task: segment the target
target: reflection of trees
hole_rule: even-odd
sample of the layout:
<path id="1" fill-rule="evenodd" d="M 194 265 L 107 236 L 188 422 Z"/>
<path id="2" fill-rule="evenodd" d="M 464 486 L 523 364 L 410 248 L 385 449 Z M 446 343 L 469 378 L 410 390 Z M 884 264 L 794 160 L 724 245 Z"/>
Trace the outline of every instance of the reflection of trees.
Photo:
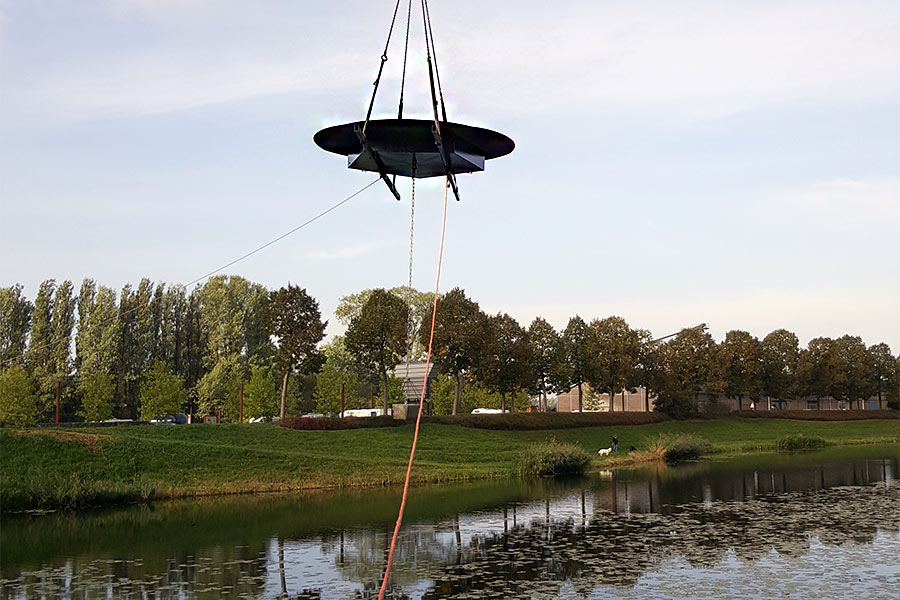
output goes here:
<path id="1" fill-rule="evenodd" d="M 402 587 L 416 583 L 433 571 L 462 560 L 457 551 L 462 549 L 456 542 L 456 519 L 449 522 L 427 527 L 415 526 L 407 530 L 397 540 L 390 581 L 393 586 Z M 336 567 L 343 576 L 351 581 L 370 582 L 377 581 L 379 585 L 383 577 L 392 531 L 351 530 L 322 539 L 322 550 L 333 555 Z"/>
<path id="2" fill-rule="evenodd" d="M 747 498 L 811 490 L 820 490 L 840 486 L 856 486 L 892 481 L 892 466 L 888 460 L 860 460 L 856 461 L 832 461 L 792 468 L 751 468 L 737 472 L 716 463 L 704 462 L 631 474 L 614 470 L 602 485 L 594 487 L 595 505 L 612 512 L 621 514 L 659 512 L 668 512 L 671 507 L 693 502 L 742 501 Z"/>
<path id="3" fill-rule="evenodd" d="M 551 522 L 537 520 L 528 527 L 516 527 L 506 532 L 476 537 L 470 545 L 475 554 L 464 565 L 451 565 L 429 575 L 435 582 L 425 598 L 442 598 L 459 594 L 491 595 L 496 594 L 519 597 L 558 593 L 561 582 L 569 581 L 577 592 L 585 595 L 602 585 L 629 586 L 661 560 L 678 556 L 697 568 L 717 565 L 730 549 L 742 561 L 752 563 L 774 548 L 781 555 L 796 557 L 807 554 L 811 536 L 818 536 L 824 544 L 870 543 L 879 529 L 896 531 L 900 512 L 900 488 L 879 486 L 864 488 L 839 488 L 811 493 L 793 493 L 773 498 L 682 505 L 668 514 L 635 514 L 626 519 L 605 510 L 595 514 L 584 529 L 573 519 Z"/>
<path id="4" fill-rule="evenodd" d="M 63 568 L 36 570 L 25 575 L 19 587 L 26 597 L 78 597 L 91 598 L 122 597 L 148 597 L 163 600 L 185 598 L 212 599 L 221 597 L 222 590 L 229 590 L 230 594 L 253 597 L 262 593 L 266 577 L 266 544 L 258 543 L 250 545 L 210 547 L 198 556 L 176 553 L 161 566 L 157 563 L 147 564 L 141 559 L 130 556 L 121 556 L 103 560 L 72 558 Z M 2 597 L 9 597 L 10 590 L 4 587 Z"/>

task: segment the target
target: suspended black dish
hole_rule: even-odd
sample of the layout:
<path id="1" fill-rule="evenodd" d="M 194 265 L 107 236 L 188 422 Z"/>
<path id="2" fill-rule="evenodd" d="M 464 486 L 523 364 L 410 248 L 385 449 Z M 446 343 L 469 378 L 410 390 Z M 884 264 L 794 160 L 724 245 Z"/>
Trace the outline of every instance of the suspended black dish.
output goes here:
<path id="1" fill-rule="evenodd" d="M 385 174 L 419 178 L 445 176 L 447 171 L 433 130 L 436 122 L 429 120 L 397 119 L 369 120 L 365 130 L 365 138 L 369 144 L 364 145 L 359 135 L 364 125 L 363 121 L 329 127 L 315 134 L 314 142 L 324 150 L 348 157 L 348 168 L 381 173 L 380 162 Z M 447 122 L 440 122 L 440 139 L 445 151 L 450 172 L 456 174 L 483 171 L 485 160 L 503 156 L 512 152 L 516 144 L 508 137 L 488 129 Z"/>

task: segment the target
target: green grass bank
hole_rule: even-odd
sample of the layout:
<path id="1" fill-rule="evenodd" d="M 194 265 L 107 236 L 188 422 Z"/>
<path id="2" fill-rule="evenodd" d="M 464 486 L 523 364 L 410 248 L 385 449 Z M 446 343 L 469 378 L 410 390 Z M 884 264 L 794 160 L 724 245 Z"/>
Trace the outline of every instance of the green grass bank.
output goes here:
<path id="1" fill-rule="evenodd" d="M 412 436 L 412 426 L 330 431 L 298 431 L 270 425 L 228 425 L 147 426 L 65 429 L 42 428 L 28 429 L 0 428 L 0 508 L 4 513 L 32 509 L 74 508 L 169 498 L 337 487 L 369 486 L 402 483 Z M 900 420 L 828 422 L 763 419 L 725 419 L 709 421 L 670 421 L 641 425 L 615 425 L 534 431 L 474 429 L 451 424 L 423 423 L 413 474 L 417 483 L 513 477 L 527 447 L 553 437 L 560 441 L 578 444 L 591 454 L 594 467 L 622 462 L 623 454 L 632 446 L 644 451 L 661 435 L 693 434 L 709 441 L 713 453 L 744 453 L 775 450 L 778 439 L 793 435 L 818 436 L 835 445 L 899 442 Z M 596 450 L 610 446 L 613 434 L 619 435 L 619 456 L 602 459 Z"/>

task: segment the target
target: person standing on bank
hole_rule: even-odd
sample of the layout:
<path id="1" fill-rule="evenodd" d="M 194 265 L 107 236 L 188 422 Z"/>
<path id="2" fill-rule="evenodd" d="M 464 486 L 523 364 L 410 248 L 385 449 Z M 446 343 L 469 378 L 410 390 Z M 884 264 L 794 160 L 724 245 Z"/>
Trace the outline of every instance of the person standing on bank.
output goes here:
<path id="1" fill-rule="evenodd" d="M 618 448 L 618 440 L 617 435 L 614 435 L 612 439 L 612 448 L 613 452 L 616 452 Z"/>

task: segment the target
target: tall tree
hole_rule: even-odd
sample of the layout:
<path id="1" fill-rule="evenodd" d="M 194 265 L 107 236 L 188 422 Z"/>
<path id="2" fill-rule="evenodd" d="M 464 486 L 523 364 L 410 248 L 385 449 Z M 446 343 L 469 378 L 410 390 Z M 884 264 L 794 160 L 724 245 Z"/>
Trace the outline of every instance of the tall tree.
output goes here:
<path id="1" fill-rule="evenodd" d="M 221 411 L 223 420 L 238 421 L 238 391 L 241 381 L 245 381 L 251 363 L 265 364 L 271 352 L 271 343 L 269 334 L 262 325 L 262 317 L 269 294 L 262 286 L 238 276 L 221 276 L 211 277 L 196 293 L 198 303 L 195 308 L 201 331 L 199 335 L 206 345 L 203 355 L 202 376 L 196 386 L 198 409 L 208 415 Z"/>
<path id="2" fill-rule="evenodd" d="M 143 278 L 135 290 L 127 283 L 120 292 L 118 318 L 119 348 L 117 383 L 115 402 L 115 411 L 120 417 L 137 418 L 139 413 L 139 393 L 141 375 L 149 368 L 154 342 L 154 337 L 150 306 L 153 293 L 153 285 L 149 279 Z"/>
<path id="3" fill-rule="evenodd" d="M 727 332 L 725 338 L 722 343 L 718 345 L 718 359 L 724 374 L 724 393 L 727 397 L 738 400 L 738 409 L 743 411 L 742 398 L 747 396 L 754 400 L 759 398 L 762 390 L 760 345 L 759 340 L 746 331 L 733 330 Z"/>
<path id="4" fill-rule="evenodd" d="M 76 361 L 79 373 L 98 371 L 113 374 L 118 356 L 119 332 L 118 309 L 116 303 L 116 294 L 113 289 L 103 286 L 97 288 L 92 280 L 86 278 L 82 285 L 78 304 L 79 320 L 77 332 L 75 337 Z"/>
<path id="5" fill-rule="evenodd" d="M 403 358 L 407 349 L 407 327 L 409 316 L 409 307 L 403 300 L 383 289 L 375 289 L 371 294 L 358 315 L 352 319 L 346 333 L 345 339 L 346 347 L 359 363 L 378 374 L 382 382 L 383 400 L 385 415 L 389 409 L 388 371 L 394 368 Z"/>
<path id="6" fill-rule="evenodd" d="M 53 279 L 42 282 L 35 301 L 31 338 L 26 355 L 26 363 L 36 384 L 42 407 L 42 418 L 49 418 L 53 411 L 56 385 L 64 384 L 67 391 L 72 365 L 70 348 L 74 317 L 75 300 L 72 295 L 72 285 L 70 281 L 66 281 L 57 288 Z M 66 393 L 63 399 L 67 408 L 70 394 Z"/>
<path id="7" fill-rule="evenodd" d="M 671 380 L 666 363 L 666 346 L 659 340 L 652 340 L 649 331 L 640 330 L 641 346 L 639 357 L 639 382 L 645 389 L 645 412 L 650 412 L 650 398 L 654 395 L 658 396 L 664 390 L 671 388 Z"/>
<path id="8" fill-rule="evenodd" d="M 588 348 L 594 365 L 589 371 L 589 382 L 595 391 L 608 391 L 610 398 L 609 411 L 614 412 L 615 393 L 634 388 L 638 381 L 638 362 L 640 358 L 641 340 L 639 332 L 632 329 L 622 317 L 612 316 L 605 319 L 592 321 L 588 328 Z"/>
<path id="9" fill-rule="evenodd" d="M 185 379 L 186 371 L 186 365 L 188 321 L 188 301 L 184 287 L 180 285 L 174 285 L 166 289 L 165 296 L 165 304 L 170 307 L 170 332 L 171 337 L 169 357 L 167 361 L 170 365 L 173 373 Z"/>
<path id="10" fill-rule="evenodd" d="M 53 371 L 61 376 L 68 377 L 71 373 L 72 367 L 71 344 L 73 330 L 75 323 L 75 299 L 73 295 L 73 285 L 71 281 L 65 280 L 56 290 L 53 300 L 53 307 L 51 319 L 51 326 L 53 341 L 51 348 L 51 357 Z"/>
<path id="11" fill-rule="evenodd" d="M 160 361 L 171 365 L 175 364 L 176 329 L 175 322 L 175 296 L 167 290 L 164 283 L 158 283 L 149 305 L 150 319 L 150 327 L 152 339 L 151 343 L 150 358 L 152 362 Z"/>
<path id="12" fill-rule="evenodd" d="M 277 350 L 276 355 L 283 372 L 280 412 L 281 419 L 285 417 L 285 403 L 288 381 L 290 373 L 297 370 L 306 375 L 317 373 L 326 359 L 316 346 L 323 338 L 327 322 L 322 322 L 318 304 L 304 289 L 297 286 L 289 285 L 276 291 L 270 292 L 263 316 L 264 326 L 268 333 L 277 340 Z"/>
<path id="13" fill-rule="evenodd" d="M 207 362 L 213 364 L 217 359 L 230 356 L 239 356 L 245 359 L 254 358 L 263 358 L 269 351 L 269 336 L 271 332 L 266 332 L 262 323 L 262 318 L 268 293 L 262 286 L 237 276 L 217 276 L 208 280 L 199 291 L 201 322 L 206 333 L 208 348 Z"/>
<path id="14" fill-rule="evenodd" d="M 835 347 L 837 363 L 837 376 L 832 389 L 834 397 L 845 401 L 852 407 L 855 401 L 859 409 L 863 409 L 863 402 L 876 393 L 872 378 L 873 367 L 866 346 L 860 337 L 856 336 L 845 335 L 835 340 Z"/>
<path id="15" fill-rule="evenodd" d="M 203 326 L 201 295 L 202 287 L 194 289 L 186 299 L 186 304 L 184 314 L 184 362 L 180 371 L 176 371 L 185 381 L 185 385 L 188 390 L 188 405 L 187 410 L 192 413 L 197 401 L 197 386 L 199 382 L 206 373 L 207 369 L 208 336 Z"/>
<path id="16" fill-rule="evenodd" d="M 427 332 L 423 334 L 422 329 L 430 329 L 430 320 L 433 303 L 433 294 L 429 292 L 423 292 L 407 286 L 397 286 L 387 291 L 405 302 L 409 307 L 408 340 L 408 355 L 410 360 L 415 360 L 423 357 L 427 347 Z M 367 289 L 357 293 L 342 297 L 335 311 L 335 315 L 340 323 L 347 325 L 360 314 L 362 308 L 375 290 Z M 422 326 L 427 323 L 427 327 Z"/>
<path id="17" fill-rule="evenodd" d="M 60 397 L 61 419 L 70 420 L 74 417 L 76 408 L 73 381 L 72 337 L 75 324 L 75 314 L 76 300 L 73 294 L 74 288 L 71 281 L 66 280 L 58 286 L 54 294 L 51 321 L 51 327 L 53 340 L 51 348 L 52 376 L 56 383 L 60 388 Z M 54 393 L 47 401 L 47 413 L 53 413 Z"/>
<path id="18" fill-rule="evenodd" d="M 454 416 L 459 413 L 464 374 L 472 370 L 479 358 L 485 333 L 486 317 L 477 304 L 466 296 L 463 290 L 457 287 L 438 298 L 432 349 L 433 360 L 439 370 L 451 376 L 454 382 L 454 395 L 451 412 Z M 424 315 L 425 327 L 420 328 L 420 343 L 427 348 L 432 317 L 432 306 Z"/>
<path id="19" fill-rule="evenodd" d="M 52 331 L 51 325 L 52 305 L 53 294 L 56 288 L 55 280 L 49 278 L 40 284 L 34 303 L 32 328 L 26 355 L 26 363 L 32 370 L 48 366 L 51 361 Z"/>
<path id="20" fill-rule="evenodd" d="M 892 354 L 890 347 L 885 343 L 880 343 L 872 346 L 868 349 L 869 355 L 869 361 L 872 367 L 871 373 L 872 379 L 871 386 L 878 398 L 879 410 L 884 408 L 884 400 L 895 401 L 900 393 L 900 367 L 897 360 Z"/>
<path id="21" fill-rule="evenodd" d="M 528 336 L 531 342 L 534 359 L 533 381 L 530 389 L 540 396 L 540 404 L 539 409 L 543 412 L 547 410 L 547 394 L 567 390 L 565 379 L 565 352 L 560 334 L 544 318 L 536 317 L 528 329 Z"/>
<path id="22" fill-rule="evenodd" d="M 807 348 L 800 352 L 798 363 L 798 387 L 803 395 L 816 397 L 817 408 L 821 408 L 821 398 L 834 396 L 835 387 L 839 374 L 839 367 L 834 339 L 826 337 L 818 337 L 809 341 Z"/>
<path id="23" fill-rule="evenodd" d="M 201 415 L 212 416 L 219 416 L 223 422 L 239 422 L 239 406 L 240 386 L 245 377 L 246 365 L 241 356 L 236 353 L 218 357 L 208 372 L 203 375 L 196 387 L 198 409 Z"/>
<path id="24" fill-rule="evenodd" d="M 765 336 L 760 345 L 761 375 L 761 383 L 762 393 L 766 396 L 780 400 L 785 400 L 796 391 L 797 384 L 796 380 L 799 357 L 799 341 L 796 335 L 784 329 L 777 329 Z"/>
<path id="25" fill-rule="evenodd" d="M 527 389 L 533 378 L 534 366 L 534 357 L 527 331 L 520 326 L 517 321 L 507 314 L 501 313 L 487 318 L 485 342 L 477 373 L 479 380 L 489 389 L 501 395 L 501 410 L 506 411 L 506 397 L 520 390 Z M 514 404 L 510 410 L 516 410 Z"/>
<path id="26" fill-rule="evenodd" d="M 580 316 L 576 315 L 570 319 L 562 335 L 562 340 L 565 356 L 565 370 L 568 387 L 578 386 L 578 411 L 583 413 L 583 385 L 591 378 L 593 365 L 588 342 L 588 325 Z"/>
<path id="27" fill-rule="evenodd" d="M 24 365 L 26 344 L 31 325 L 33 305 L 23 294 L 23 286 L 17 283 L 16 285 L 0 289 L 0 368 L 6 368 L 13 364 Z"/>
<path id="28" fill-rule="evenodd" d="M 105 412 L 107 403 L 107 384 L 111 382 L 114 400 L 115 394 L 115 382 L 114 377 L 118 371 L 117 366 L 120 339 L 118 313 L 115 290 L 102 286 L 97 288 L 92 280 L 86 279 L 82 283 L 78 306 L 79 322 L 75 340 L 77 368 L 76 385 L 83 408 L 82 413 L 89 412 L 93 419 L 108 418 L 113 414 L 97 414 Z M 96 409 L 86 410 L 85 402 L 93 402 L 89 395 L 98 397 Z"/>
<path id="29" fill-rule="evenodd" d="M 662 391 L 657 401 L 657 409 L 673 416 L 686 416 L 697 409 L 697 395 L 708 385 L 712 371 L 716 344 L 708 332 L 700 328 L 683 329 L 683 330 L 665 345 L 665 357 L 669 378 L 669 388 Z"/>

